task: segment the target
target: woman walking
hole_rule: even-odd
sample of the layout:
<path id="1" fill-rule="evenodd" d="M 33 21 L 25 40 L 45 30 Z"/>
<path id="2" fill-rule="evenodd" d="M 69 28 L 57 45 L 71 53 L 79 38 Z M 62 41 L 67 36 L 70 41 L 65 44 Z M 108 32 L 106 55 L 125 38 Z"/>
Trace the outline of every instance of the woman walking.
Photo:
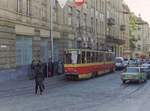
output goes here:
<path id="1" fill-rule="evenodd" d="M 36 69 L 35 82 L 35 94 L 37 94 L 39 88 L 40 92 L 40 95 L 42 95 L 42 93 L 45 88 L 43 81 L 44 81 L 44 74 L 43 73 L 41 64 L 38 63 Z"/>

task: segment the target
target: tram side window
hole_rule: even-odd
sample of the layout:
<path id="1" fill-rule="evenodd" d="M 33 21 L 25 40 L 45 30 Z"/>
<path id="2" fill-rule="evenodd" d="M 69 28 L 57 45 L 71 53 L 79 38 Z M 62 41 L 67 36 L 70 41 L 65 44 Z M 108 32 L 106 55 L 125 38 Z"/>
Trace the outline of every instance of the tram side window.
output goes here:
<path id="1" fill-rule="evenodd" d="M 97 61 L 102 62 L 104 61 L 104 53 L 103 52 L 99 52 L 99 60 Z"/>
<path id="2" fill-rule="evenodd" d="M 110 53 L 106 53 L 106 61 L 111 61 L 112 60 L 111 55 Z"/>
<path id="3" fill-rule="evenodd" d="M 92 54 L 92 63 L 96 62 L 96 53 L 94 51 Z"/>
<path id="4" fill-rule="evenodd" d="M 109 61 L 109 54 L 107 53 L 105 54 L 106 60 L 107 61 Z"/>
<path id="5" fill-rule="evenodd" d="M 112 57 L 110 52 L 109 55 L 109 61 L 112 61 Z"/>
<path id="6" fill-rule="evenodd" d="M 96 62 L 98 62 L 99 58 L 99 54 L 100 53 L 96 52 Z"/>
<path id="7" fill-rule="evenodd" d="M 87 63 L 91 63 L 91 52 L 87 52 Z"/>
<path id="8" fill-rule="evenodd" d="M 81 54 L 78 54 L 77 59 L 77 64 L 80 64 L 81 62 Z"/>
<path id="9" fill-rule="evenodd" d="M 110 57 L 110 61 L 112 61 L 112 54 L 110 52 L 109 57 Z"/>
<path id="10" fill-rule="evenodd" d="M 82 63 L 86 63 L 86 53 L 84 52 L 82 52 Z"/>

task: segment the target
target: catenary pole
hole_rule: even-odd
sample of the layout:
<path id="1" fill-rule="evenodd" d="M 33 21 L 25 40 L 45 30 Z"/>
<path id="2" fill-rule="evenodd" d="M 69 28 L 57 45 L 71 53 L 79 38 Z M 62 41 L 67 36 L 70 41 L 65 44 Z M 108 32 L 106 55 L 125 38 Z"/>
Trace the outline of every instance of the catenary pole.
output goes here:
<path id="1" fill-rule="evenodd" d="M 48 46 L 51 48 L 51 60 L 53 64 L 54 60 L 54 48 L 53 44 L 54 46 L 53 39 L 53 9 L 55 0 L 50 0 L 50 37 L 49 35 L 50 39 L 49 38 L 50 42 L 51 45 Z"/>
<path id="2" fill-rule="evenodd" d="M 49 76 L 48 72 L 49 74 L 49 60 L 50 58 L 53 65 L 54 59 L 54 55 L 53 57 L 54 53 L 54 51 L 53 47 L 54 49 L 53 44 L 53 32 L 52 34 L 53 28 L 53 9 L 55 0 L 51 0 L 49 1 L 50 5 L 49 3 L 50 8 L 50 12 L 49 16 L 50 22 L 49 20 L 50 24 L 49 22 L 49 29 L 50 27 L 48 42 L 49 40 L 48 44 L 49 42 L 48 47 L 48 56 L 47 69 L 47 78 Z M 51 58 L 48 57 L 51 55 Z M 51 53 L 50 55 L 50 51 L 51 49 Z"/>

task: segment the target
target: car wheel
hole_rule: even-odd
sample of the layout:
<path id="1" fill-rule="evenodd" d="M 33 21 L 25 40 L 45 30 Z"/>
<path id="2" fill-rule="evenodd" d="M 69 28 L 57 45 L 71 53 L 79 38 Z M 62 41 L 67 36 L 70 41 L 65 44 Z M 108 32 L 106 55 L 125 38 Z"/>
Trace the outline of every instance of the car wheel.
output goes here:
<path id="1" fill-rule="evenodd" d="M 145 79 L 144 81 L 146 84 L 147 80 L 147 79 Z"/>
<path id="2" fill-rule="evenodd" d="M 142 80 L 138 80 L 138 82 L 139 84 L 143 82 Z"/>
<path id="3" fill-rule="evenodd" d="M 124 80 L 122 80 L 122 83 L 125 84 L 127 82 Z"/>

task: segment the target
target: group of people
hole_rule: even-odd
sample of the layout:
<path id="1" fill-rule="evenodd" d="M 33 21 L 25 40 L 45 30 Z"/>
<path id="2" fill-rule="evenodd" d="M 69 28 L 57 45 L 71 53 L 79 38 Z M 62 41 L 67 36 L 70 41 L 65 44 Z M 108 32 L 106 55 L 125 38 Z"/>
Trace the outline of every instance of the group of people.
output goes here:
<path id="1" fill-rule="evenodd" d="M 35 62 L 33 59 L 31 66 L 32 71 L 32 75 L 35 81 L 35 94 L 38 94 L 38 88 L 40 90 L 40 94 L 41 96 L 44 90 L 45 90 L 44 79 L 45 78 L 44 75 L 43 68 L 42 70 L 42 65 L 40 61 L 37 62 L 39 63 L 35 63 Z"/>

